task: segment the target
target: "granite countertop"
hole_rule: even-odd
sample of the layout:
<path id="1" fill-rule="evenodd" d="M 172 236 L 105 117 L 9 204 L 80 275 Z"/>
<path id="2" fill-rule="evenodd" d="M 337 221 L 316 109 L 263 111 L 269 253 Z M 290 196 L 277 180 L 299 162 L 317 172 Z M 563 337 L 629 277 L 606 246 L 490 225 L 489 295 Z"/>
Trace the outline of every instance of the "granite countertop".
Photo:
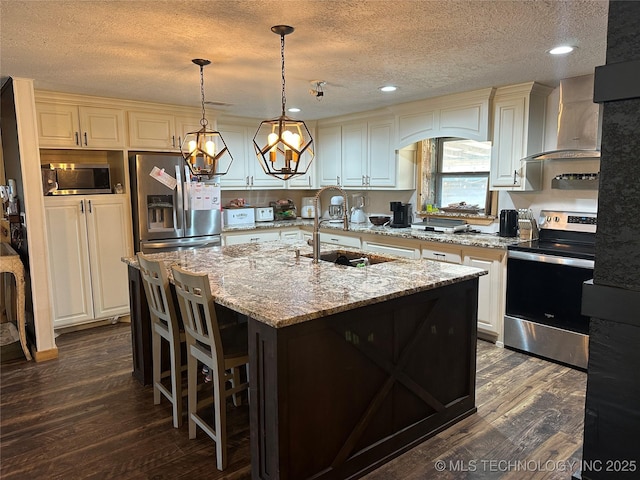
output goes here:
<path id="1" fill-rule="evenodd" d="M 311 258 L 303 255 L 312 254 L 312 248 L 303 242 L 278 241 L 196 249 L 150 254 L 151 258 L 164 261 L 167 266 L 178 265 L 187 270 L 208 273 L 213 295 L 217 303 L 276 328 L 280 328 L 344 311 L 440 287 L 487 274 L 483 269 L 428 260 L 412 260 L 386 255 L 394 260 L 365 267 L 349 267 L 322 261 L 314 265 Z M 122 258 L 125 263 L 138 268 L 136 257 Z M 336 250 L 335 246 L 321 245 L 323 251 Z M 300 251 L 301 255 L 296 259 L 296 249 Z"/>
<path id="2" fill-rule="evenodd" d="M 501 237 L 496 234 L 482 233 L 472 233 L 468 232 L 451 234 L 421 231 L 410 228 L 392 228 L 388 226 L 379 227 L 371 224 L 355 224 L 349 223 L 349 232 L 419 240 L 456 245 L 489 248 L 503 249 L 522 241 L 517 237 Z M 222 232 L 238 232 L 274 228 L 297 227 L 313 227 L 314 220 L 298 218 L 299 219 L 268 222 L 256 222 L 254 226 L 225 227 Z M 343 231 L 342 224 L 333 224 L 326 222 L 320 223 L 320 231 L 335 230 Z"/>

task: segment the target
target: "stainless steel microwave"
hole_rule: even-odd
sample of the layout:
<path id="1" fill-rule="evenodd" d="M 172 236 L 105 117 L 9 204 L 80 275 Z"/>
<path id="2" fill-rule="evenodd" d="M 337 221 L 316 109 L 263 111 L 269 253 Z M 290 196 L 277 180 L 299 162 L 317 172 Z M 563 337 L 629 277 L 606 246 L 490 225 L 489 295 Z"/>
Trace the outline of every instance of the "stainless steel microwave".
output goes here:
<path id="1" fill-rule="evenodd" d="M 91 194 L 112 193 L 111 186 L 110 168 L 108 164 L 51 163 L 53 164 L 42 165 L 42 175 L 43 191 L 45 195 L 60 195 Z"/>

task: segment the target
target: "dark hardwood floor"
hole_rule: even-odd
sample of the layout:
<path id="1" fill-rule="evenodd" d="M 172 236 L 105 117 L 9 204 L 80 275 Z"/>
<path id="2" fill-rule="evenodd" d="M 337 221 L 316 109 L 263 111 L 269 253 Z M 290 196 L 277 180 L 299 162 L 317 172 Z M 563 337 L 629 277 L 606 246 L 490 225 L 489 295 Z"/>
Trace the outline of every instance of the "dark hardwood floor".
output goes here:
<path id="1" fill-rule="evenodd" d="M 229 464 L 224 473 L 215 468 L 215 450 L 212 441 L 199 430 L 196 440 L 189 440 L 187 422 L 179 429 L 172 428 L 170 405 L 165 401 L 154 407 L 151 387 L 142 387 L 131 375 L 130 327 L 126 322 L 62 335 L 57 340 L 60 359 L 42 363 L 15 361 L 1 365 L 0 372 L 0 476 L 3 480 L 24 479 L 250 479 L 248 417 L 248 406 L 229 407 Z M 421 444 L 366 476 L 368 480 L 413 479 L 569 479 L 580 462 L 586 377 L 584 373 L 478 341 L 477 413 Z"/>

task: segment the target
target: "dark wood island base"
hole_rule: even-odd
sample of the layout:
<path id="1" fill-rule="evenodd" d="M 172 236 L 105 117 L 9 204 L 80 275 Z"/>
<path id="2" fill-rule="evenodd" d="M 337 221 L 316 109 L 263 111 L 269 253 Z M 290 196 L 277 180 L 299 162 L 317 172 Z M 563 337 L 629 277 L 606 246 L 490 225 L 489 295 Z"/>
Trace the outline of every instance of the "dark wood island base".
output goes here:
<path id="1" fill-rule="evenodd" d="M 254 319 L 249 319 L 251 443 L 252 475 L 253 479 L 340 479 L 360 477 L 419 443 L 475 412 L 475 388 L 478 278 L 464 281 L 281 328 L 275 328 Z"/>

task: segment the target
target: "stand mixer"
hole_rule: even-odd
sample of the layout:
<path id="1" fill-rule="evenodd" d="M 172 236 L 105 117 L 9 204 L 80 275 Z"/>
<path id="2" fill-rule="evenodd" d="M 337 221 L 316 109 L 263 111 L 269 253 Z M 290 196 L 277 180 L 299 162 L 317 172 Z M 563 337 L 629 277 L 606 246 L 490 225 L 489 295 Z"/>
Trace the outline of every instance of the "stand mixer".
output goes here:
<path id="1" fill-rule="evenodd" d="M 350 219 L 351 223 L 361 224 L 366 223 L 367 219 L 364 209 L 367 203 L 365 195 L 353 195 L 352 198 L 351 216 Z"/>
<path id="2" fill-rule="evenodd" d="M 344 204 L 344 200 L 342 196 L 332 196 L 330 200 L 330 205 L 328 210 L 330 218 L 329 223 L 339 223 L 343 222 L 344 208 L 347 208 Z"/>

